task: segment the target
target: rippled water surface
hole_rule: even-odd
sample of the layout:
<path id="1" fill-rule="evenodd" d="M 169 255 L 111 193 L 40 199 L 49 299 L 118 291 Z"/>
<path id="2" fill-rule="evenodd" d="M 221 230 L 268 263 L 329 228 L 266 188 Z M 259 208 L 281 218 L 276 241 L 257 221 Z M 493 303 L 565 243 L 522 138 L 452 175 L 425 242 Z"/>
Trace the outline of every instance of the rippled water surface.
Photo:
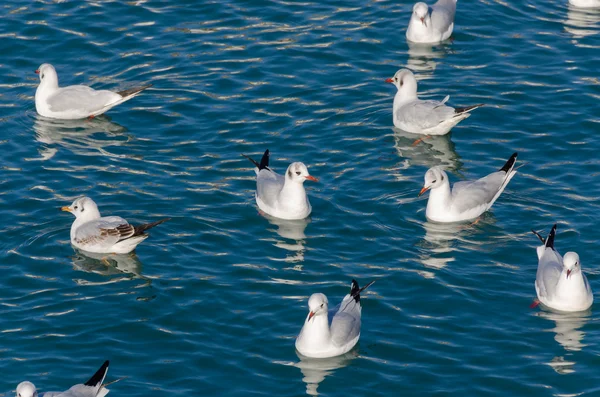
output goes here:
<path id="1" fill-rule="evenodd" d="M 600 12 L 570 9 L 564 1 L 460 1 L 452 41 L 432 47 L 408 46 L 404 34 L 413 4 L 390 1 L 303 2 L 281 1 L 155 2 L 4 1 L 1 20 L 0 109 L 2 164 L 0 192 L 2 211 L 0 302 L 0 392 L 12 396 L 19 381 L 30 379 L 42 390 L 62 390 L 87 379 L 107 359 L 112 360 L 108 380 L 125 378 L 110 387 L 113 396 L 208 395 L 246 396 L 451 395 L 597 395 L 600 329 L 594 305 L 589 312 L 568 315 L 528 308 L 535 295 L 536 240 L 529 229 L 546 232 L 558 221 L 557 249 L 578 251 L 593 289 L 600 291 L 598 240 L 600 176 L 599 80 Z M 417 198 L 426 169 L 443 164 L 453 181 L 479 177 L 500 167 L 515 150 L 523 166 L 492 210 L 474 224 L 438 225 L 425 221 L 426 197 Z M 307 297 L 321 291 L 334 303 L 347 293 L 352 277 L 362 283 L 378 280 L 363 296 L 363 331 L 359 347 L 343 357 L 329 360 L 299 360 L 293 344 L 307 313 Z M 95 199 L 104 215 L 120 215 L 137 224 L 171 216 L 132 255 L 91 258 L 73 250 L 68 239 L 72 216 L 57 210 L 84 193 Z M 136 98 L 91 121 L 54 122 L 35 115 L 34 95 L 38 80 L 33 72 L 43 61 L 55 65 L 62 84 L 85 84 L 115 90 L 151 82 L 154 86 Z M 452 105 L 487 104 L 447 135 L 414 144 L 416 137 L 392 129 L 391 108 L 395 87 L 383 82 L 403 66 L 416 71 L 422 97 L 440 99 L 449 94 Z M 291 161 L 303 161 L 321 182 L 307 185 L 314 213 L 307 221 L 285 222 L 260 216 L 254 202 L 254 171 L 241 152 L 259 157 L 268 147 L 273 168 L 282 172 Z"/>

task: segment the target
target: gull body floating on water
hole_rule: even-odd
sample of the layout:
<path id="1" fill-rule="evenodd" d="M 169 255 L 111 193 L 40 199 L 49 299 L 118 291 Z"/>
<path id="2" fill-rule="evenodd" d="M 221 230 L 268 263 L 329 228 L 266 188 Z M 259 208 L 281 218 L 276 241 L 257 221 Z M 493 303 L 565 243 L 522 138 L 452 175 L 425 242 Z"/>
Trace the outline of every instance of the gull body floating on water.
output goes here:
<path id="1" fill-rule="evenodd" d="M 569 0 L 569 4 L 580 8 L 600 8 L 600 0 Z"/>
<path id="2" fill-rule="evenodd" d="M 309 174 L 306 165 L 300 162 L 295 162 L 290 164 L 284 176 L 277 174 L 269 168 L 269 150 L 267 149 L 263 155 L 260 163 L 243 154 L 243 156 L 247 158 L 256 166 L 255 170 L 257 177 L 257 187 L 255 195 L 257 205 L 261 210 L 267 214 L 278 218 L 291 220 L 296 219 L 303 219 L 309 216 L 312 210 L 308 197 L 304 188 L 304 182 L 307 180 L 318 182 L 318 179 Z"/>
<path id="3" fill-rule="evenodd" d="M 107 359 L 97 372 L 86 382 L 82 384 L 78 384 L 63 392 L 47 392 L 42 394 L 42 397 L 104 397 L 109 393 L 109 389 L 107 389 L 103 383 L 108 371 L 109 362 Z M 16 397 L 37 397 L 38 393 L 34 384 L 28 381 L 24 381 L 17 386 L 16 393 Z"/>
<path id="4" fill-rule="evenodd" d="M 413 6 L 413 10 L 409 24 L 406 32 L 406 36 L 409 41 L 419 43 L 437 43 L 445 40 L 449 38 L 453 31 L 456 6 L 457 0 L 439 0 L 433 6 L 429 7 L 426 3 L 422 2 L 417 3 Z"/>
<path id="5" fill-rule="evenodd" d="M 385 80 L 386 82 L 394 84 L 398 90 L 394 98 L 393 107 L 393 120 L 394 126 L 404 131 L 417 134 L 432 135 L 442 135 L 446 134 L 457 124 L 461 121 L 469 117 L 471 111 L 484 105 L 480 104 L 459 108 L 453 108 L 445 104 L 448 100 L 450 96 L 447 96 L 441 101 L 419 99 L 417 95 L 417 82 L 413 73 L 407 69 L 400 69 L 393 77 Z"/>
<path id="6" fill-rule="evenodd" d="M 76 218 L 71 227 L 70 238 L 72 245 L 81 250 L 93 253 L 106 253 L 125 254 L 134 250 L 136 246 L 148 237 L 145 231 L 170 219 L 166 218 L 155 222 L 135 226 L 131 225 L 123 218 L 116 216 L 102 217 L 95 202 L 90 197 L 82 197 L 77 199 L 69 206 L 65 206 L 60 209 L 63 211 L 71 212 Z"/>
<path id="7" fill-rule="evenodd" d="M 321 293 L 314 293 L 308 300 L 309 313 L 295 343 L 296 350 L 303 356 L 315 358 L 324 358 L 338 356 L 346 353 L 352 349 L 359 340 L 361 327 L 361 314 L 360 293 L 375 282 L 370 282 L 361 289 L 356 280 L 352 280 L 350 293 L 346 295 L 338 306 L 329 311 L 327 297 Z"/>
<path id="8" fill-rule="evenodd" d="M 546 239 L 542 238 L 540 234 L 532 230 L 535 235 L 542 241 L 543 245 L 537 247 L 538 263 L 535 285 L 537 295 L 540 302 L 544 305 L 555 310 L 568 312 L 585 311 L 593 304 L 593 293 L 586 277 L 582 271 L 579 256 L 576 252 L 567 252 L 563 257 L 554 249 L 554 244 L 557 224 L 555 224 Z"/>
<path id="9" fill-rule="evenodd" d="M 150 88 L 151 84 L 122 91 L 114 92 L 107 90 L 96 90 L 84 85 L 75 85 L 64 87 L 59 87 L 57 74 L 55 69 L 51 64 L 44 63 L 36 71 L 40 78 L 40 82 L 35 95 L 36 112 L 45 117 L 59 119 L 80 119 L 97 116 L 122 103 L 136 96 L 145 89 Z"/>
<path id="10" fill-rule="evenodd" d="M 451 189 L 448 177 L 445 171 L 439 167 L 430 168 L 426 173 L 424 179 L 424 185 L 418 196 L 430 190 L 426 211 L 426 216 L 429 220 L 442 223 L 467 221 L 474 219 L 490 209 L 517 171 L 514 169 L 518 153 L 514 153 L 500 170 L 474 181 L 456 182 Z"/>

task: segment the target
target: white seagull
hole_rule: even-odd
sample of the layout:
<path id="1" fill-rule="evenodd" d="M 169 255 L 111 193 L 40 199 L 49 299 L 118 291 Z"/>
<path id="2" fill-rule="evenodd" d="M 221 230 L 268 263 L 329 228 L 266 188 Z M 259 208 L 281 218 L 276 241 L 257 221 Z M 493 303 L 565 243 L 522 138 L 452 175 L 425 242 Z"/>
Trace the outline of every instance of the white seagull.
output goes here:
<path id="1" fill-rule="evenodd" d="M 45 117 L 59 119 L 73 119 L 92 118 L 104 113 L 110 109 L 136 96 L 142 91 L 149 88 L 152 84 L 117 92 L 106 90 L 96 90 L 84 85 L 75 85 L 64 87 L 59 87 L 57 74 L 55 68 L 50 64 L 44 63 L 35 71 L 39 76 L 40 82 L 35 95 L 36 112 Z"/>
<path id="2" fill-rule="evenodd" d="M 154 222 L 137 226 L 130 225 L 125 219 L 117 216 L 102 217 L 95 202 L 90 197 L 82 197 L 77 199 L 69 206 L 60 207 L 62 211 L 71 212 L 76 218 L 71 227 L 70 233 L 70 237 L 72 245 L 81 250 L 93 253 L 106 253 L 125 254 L 134 250 L 136 246 L 148 237 L 145 231 L 170 219 L 171 218 L 167 218 Z"/>
<path id="3" fill-rule="evenodd" d="M 539 302 L 552 309 L 560 311 L 573 312 L 587 310 L 593 303 L 593 293 L 586 277 L 582 271 L 578 254 L 574 252 L 567 252 L 563 257 L 554 249 L 554 243 L 557 225 L 555 223 L 545 241 L 538 232 L 532 231 L 542 241 L 543 245 L 537 247 L 538 267 L 536 276 L 535 287 Z"/>
<path id="4" fill-rule="evenodd" d="M 309 313 L 301 330 L 296 340 L 295 347 L 301 355 L 313 358 L 325 358 L 337 356 L 344 354 L 351 350 L 359 340 L 361 327 L 361 314 L 360 293 L 375 282 L 370 282 L 361 289 L 356 281 L 352 280 L 350 293 L 346 295 L 338 306 L 329 311 L 327 297 L 321 293 L 314 293 L 308 300 Z"/>
<path id="5" fill-rule="evenodd" d="M 82 384 L 78 384 L 63 392 L 47 392 L 42 394 L 43 397 L 104 397 L 109 393 L 109 389 L 106 388 L 107 384 L 102 384 L 107 374 L 110 361 L 106 360 L 97 372 L 86 382 Z M 34 384 L 28 381 L 24 381 L 17 386 L 16 393 L 16 397 L 37 397 L 38 393 Z"/>
<path id="6" fill-rule="evenodd" d="M 417 134 L 434 135 L 443 135 L 448 133 L 456 124 L 470 116 L 471 111 L 484 105 L 480 104 L 459 108 L 455 108 L 445 105 L 449 98 L 447 95 L 442 101 L 428 100 L 420 100 L 417 95 L 417 82 L 412 72 L 407 69 L 400 69 L 393 77 L 385 80 L 386 82 L 394 84 L 398 90 L 394 98 L 393 107 L 393 120 L 394 126 L 404 131 Z"/>
<path id="7" fill-rule="evenodd" d="M 439 0 L 430 8 L 425 2 L 419 2 L 414 5 L 409 25 L 406 32 L 406 36 L 409 41 L 417 43 L 438 43 L 449 38 L 453 31 L 456 6 L 457 0 Z"/>
<path id="8" fill-rule="evenodd" d="M 242 155 L 247 158 L 256 166 L 255 170 L 257 177 L 257 187 L 255 195 L 257 205 L 261 210 L 269 215 L 282 219 L 303 219 L 309 216 L 312 210 L 309 200 L 303 185 L 306 180 L 318 182 L 318 179 L 310 175 L 305 164 L 298 162 L 291 163 L 288 168 L 284 176 L 277 174 L 269 168 L 269 150 L 267 149 L 263 155 L 260 163 L 243 154 Z"/>
<path id="9" fill-rule="evenodd" d="M 456 182 L 451 190 L 447 174 L 442 168 L 438 167 L 429 168 L 424 177 L 425 183 L 418 196 L 431 189 L 426 210 L 426 218 L 432 221 L 443 223 L 458 222 L 475 219 L 485 212 L 490 209 L 517 171 L 514 168 L 518 153 L 514 153 L 499 171 L 490 174 L 480 179 L 473 181 Z"/>
<path id="10" fill-rule="evenodd" d="M 576 7 L 583 8 L 600 8 L 600 0 L 569 0 L 569 4 Z"/>

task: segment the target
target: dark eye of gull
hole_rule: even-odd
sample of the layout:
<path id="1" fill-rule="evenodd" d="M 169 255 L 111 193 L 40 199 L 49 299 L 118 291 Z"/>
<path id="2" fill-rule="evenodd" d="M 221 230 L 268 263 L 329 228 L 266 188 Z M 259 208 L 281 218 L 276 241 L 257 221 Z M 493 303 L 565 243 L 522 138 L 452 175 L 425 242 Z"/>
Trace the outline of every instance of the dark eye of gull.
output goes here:
<path id="1" fill-rule="evenodd" d="M 299 175 L 297 176 L 301 175 L 301 172 L 300 171 L 296 171 L 296 175 Z"/>

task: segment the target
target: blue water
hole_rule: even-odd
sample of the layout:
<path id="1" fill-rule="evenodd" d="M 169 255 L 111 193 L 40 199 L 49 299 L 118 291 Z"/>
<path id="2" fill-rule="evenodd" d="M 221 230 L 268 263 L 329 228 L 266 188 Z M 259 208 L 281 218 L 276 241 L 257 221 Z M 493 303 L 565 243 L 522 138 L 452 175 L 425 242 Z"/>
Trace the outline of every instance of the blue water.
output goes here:
<path id="1" fill-rule="evenodd" d="M 559 251 L 578 250 L 593 290 L 600 290 L 597 247 L 600 186 L 599 82 L 600 12 L 569 9 L 564 1 L 459 1 L 453 41 L 430 48 L 408 48 L 404 35 L 412 4 L 391 1 L 301 2 L 271 1 L 166 2 L 27 2 L 5 0 L 1 18 L 0 109 L 2 165 L 0 181 L 2 216 L 0 255 L 0 392 L 12 396 L 19 381 L 32 380 L 40 390 L 62 390 L 88 379 L 106 358 L 111 360 L 108 380 L 125 378 L 110 387 L 113 396 L 216 395 L 236 396 L 461 395 L 505 396 L 598 395 L 597 367 L 600 353 L 600 328 L 594 305 L 588 313 L 567 315 L 531 309 L 537 260 L 531 227 L 546 233 L 554 222 L 560 222 L 556 245 Z M 479 177 L 500 167 L 515 150 L 524 164 L 495 206 L 475 224 L 441 226 L 425 222 L 426 197 L 417 198 L 426 169 L 434 165 L 446 166 L 453 181 Z M 321 361 L 299 361 L 293 343 L 307 313 L 307 297 L 321 291 L 334 303 L 347 293 L 352 277 L 362 283 L 377 280 L 363 298 L 363 330 L 358 348 L 343 358 Z M 72 216 L 57 210 L 84 193 L 95 199 L 104 215 L 120 215 L 137 224 L 171 216 L 172 220 L 157 227 L 132 256 L 93 259 L 74 251 L 68 240 Z M 52 122 L 36 116 L 33 98 L 38 80 L 33 71 L 44 61 L 55 65 L 62 85 L 85 84 L 115 90 L 151 82 L 155 87 L 93 121 Z M 403 66 L 416 71 L 421 97 L 441 99 L 448 94 L 452 105 L 488 104 L 455 128 L 451 136 L 432 138 L 413 146 L 415 138 L 392 129 L 391 108 L 395 87 L 383 82 Z M 321 182 L 307 185 L 314 211 L 308 222 L 282 223 L 259 216 L 253 197 L 254 171 L 241 152 L 258 157 L 269 147 L 272 167 L 281 171 L 292 161 L 303 161 Z"/>

